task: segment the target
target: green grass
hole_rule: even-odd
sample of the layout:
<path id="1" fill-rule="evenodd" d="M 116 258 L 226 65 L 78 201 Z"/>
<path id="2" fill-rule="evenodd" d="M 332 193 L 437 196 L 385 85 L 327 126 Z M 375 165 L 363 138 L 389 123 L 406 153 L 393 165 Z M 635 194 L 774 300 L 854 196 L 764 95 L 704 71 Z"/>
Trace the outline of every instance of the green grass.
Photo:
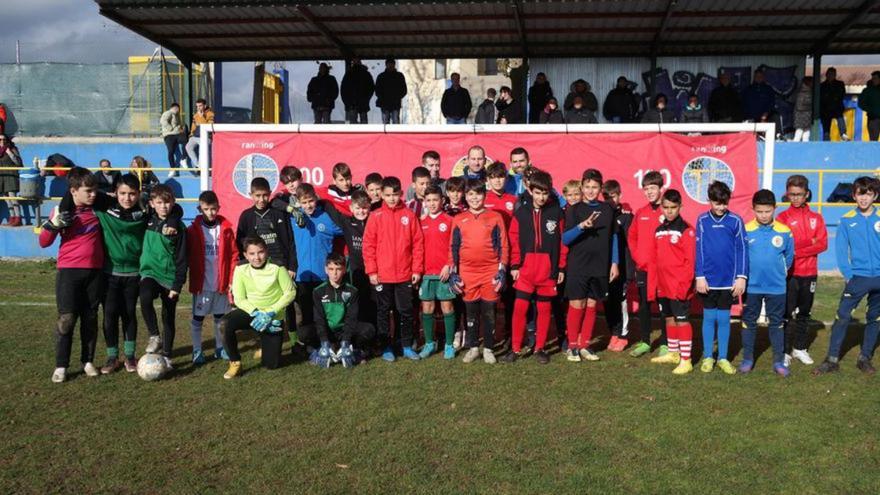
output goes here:
<path id="1" fill-rule="evenodd" d="M 49 263 L 0 263 L 0 346 L 3 358 L 0 367 L 0 492 L 5 493 L 418 493 L 762 493 L 880 493 L 880 441 L 877 434 L 880 382 L 855 370 L 855 349 L 846 352 L 840 374 L 816 379 L 805 366 L 794 364 L 792 377 L 784 381 L 770 373 L 770 351 L 763 351 L 756 373 L 731 377 L 716 373 L 675 377 L 668 368 L 604 351 L 600 362 L 572 364 L 555 355 L 550 365 L 541 367 L 529 359 L 507 366 L 446 362 L 437 356 L 421 363 L 374 361 L 352 370 L 293 364 L 276 371 L 261 370 L 252 358 L 253 342 L 245 341 L 245 376 L 229 383 L 221 378 L 225 365 L 216 361 L 195 369 L 189 365 L 188 298 L 180 305 L 175 373 L 161 382 L 147 383 L 125 372 L 90 380 L 74 364 L 72 380 L 62 385 L 52 384 L 54 306 L 20 304 L 53 302 L 54 269 Z M 817 320 L 831 321 L 842 284 L 839 278 L 821 278 L 815 313 Z M 821 329 L 812 348 L 814 357 L 822 357 L 827 346 L 828 330 Z M 846 349 L 859 340 L 857 325 L 853 327 Z M 97 362 L 104 362 L 103 338 L 99 338 Z M 144 349 L 143 324 L 138 351 Z"/>

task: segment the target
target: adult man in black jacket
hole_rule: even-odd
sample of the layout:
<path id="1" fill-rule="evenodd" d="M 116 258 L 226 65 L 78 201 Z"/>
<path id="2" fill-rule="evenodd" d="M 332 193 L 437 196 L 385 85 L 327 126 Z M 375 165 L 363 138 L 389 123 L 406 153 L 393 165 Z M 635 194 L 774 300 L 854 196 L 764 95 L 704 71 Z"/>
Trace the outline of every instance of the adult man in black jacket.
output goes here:
<path id="1" fill-rule="evenodd" d="M 723 73 L 719 75 L 719 81 L 720 85 L 711 92 L 708 106 L 710 121 L 715 122 L 727 123 L 740 122 L 743 120 L 741 99 L 738 91 L 732 87 L 729 74 Z"/>
<path id="2" fill-rule="evenodd" d="M 521 124 L 525 122 L 523 110 L 519 102 L 514 100 L 511 88 L 503 85 L 500 89 L 500 95 L 495 107 L 498 111 L 497 118 L 497 123 L 502 124 Z"/>
<path id="3" fill-rule="evenodd" d="M 831 130 L 831 121 L 836 119 L 839 132 L 843 141 L 850 140 L 847 135 L 846 122 L 843 117 L 844 107 L 844 100 L 846 96 L 846 90 L 844 82 L 836 79 L 837 73 L 835 67 L 829 67 L 826 72 L 826 79 L 820 84 L 820 117 L 823 130 L 823 140 L 827 141 L 830 140 Z"/>
<path id="4" fill-rule="evenodd" d="M 528 114 L 529 116 L 528 123 L 539 123 L 541 114 L 550 99 L 554 96 L 553 91 L 544 73 L 537 73 L 534 85 L 530 88 L 528 94 L 529 110 Z"/>
<path id="5" fill-rule="evenodd" d="M 630 123 L 635 121 L 635 117 L 637 113 L 639 104 L 637 99 L 629 87 L 629 82 L 624 76 L 620 76 L 617 81 L 617 86 L 608 93 L 603 106 L 603 115 L 608 122 L 615 123 Z"/>
<path id="6" fill-rule="evenodd" d="M 329 65 L 325 63 L 320 63 L 318 74 L 310 80 L 307 89 L 307 99 L 311 104 L 314 114 L 315 124 L 330 123 L 330 117 L 332 110 L 335 106 L 335 101 L 339 94 L 339 87 L 335 77 L 329 74 L 330 69 Z"/>
<path id="7" fill-rule="evenodd" d="M 444 91 L 441 101 L 441 111 L 445 118 L 447 124 L 465 124 L 472 108 L 471 98 L 468 91 L 460 85 L 460 76 L 457 72 L 450 75 L 451 86 Z"/>
<path id="8" fill-rule="evenodd" d="M 382 111 L 383 124 L 399 124 L 400 120 L 401 100 L 407 93 L 406 81 L 404 75 L 396 70 L 396 63 L 394 59 L 386 59 L 386 70 L 377 77 L 375 86 L 376 100 L 376 104 Z"/>
<path id="9" fill-rule="evenodd" d="M 341 88 L 341 96 L 345 109 L 346 121 L 349 123 L 355 123 L 368 124 L 368 119 L 367 114 L 370 108 L 369 105 L 374 92 L 374 84 L 373 77 L 359 59 L 352 59 L 350 67 L 342 79 Z"/>

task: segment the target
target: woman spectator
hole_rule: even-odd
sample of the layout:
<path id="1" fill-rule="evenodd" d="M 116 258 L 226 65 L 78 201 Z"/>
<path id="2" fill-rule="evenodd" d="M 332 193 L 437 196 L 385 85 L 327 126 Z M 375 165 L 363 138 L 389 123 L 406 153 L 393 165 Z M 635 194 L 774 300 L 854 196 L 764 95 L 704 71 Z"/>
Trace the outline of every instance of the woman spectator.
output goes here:
<path id="1" fill-rule="evenodd" d="M 812 91 L 813 79 L 810 75 L 803 78 L 801 87 L 796 96 L 794 112 L 794 122 L 795 132 L 793 140 L 797 142 L 810 140 L 812 122 Z"/>
<path id="2" fill-rule="evenodd" d="M 141 201 L 142 205 L 146 205 L 149 201 L 150 193 L 155 186 L 161 183 L 158 178 L 151 170 L 151 165 L 144 157 L 137 155 L 139 156 L 134 156 L 130 165 L 132 172 L 140 178 L 141 182 Z"/>
<path id="3" fill-rule="evenodd" d="M 22 163 L 20 153 L 10 137 L 0 133 L 0 167 L 15 167 L 22 168 Z M 0 170 L 0 196 L 16 196 L 20 187 L 18 170 Z M 7 226 L 18 226 L 22 225 L 21 216 L 21 209 L 17 200 L 5 200 L 9 212 L 9 216 L 7 222 Z"/>
<path id="4" fill-rule="evenodd" d="M 598 122 L 594 112 L 586 108 L 584 98 L 580 96 L 574 96 L 572 103 L 572 108 L 565 112 L 565 124 L 594 124 Z"/>
<path id="5" fill-rule="evenodd" d="M 672 111 L 668 108 L 666 95 L 662 93 L 658 93 L 654 98 L 652 103 L 652 107 L 646 111 L 642 119 L 642 123 L 656 123 L 660 124 L 665 123 L 675 123 L 676 121 L 675 117 Z"/>
<path id="6" fill-rule="evenodd" d="M 564 120 L 562 112 L 558 108 L 558 103 L 555 97 L 550 97 L 539 116 L 539 123 L 544 124 L 563 124 Z"/>
<path id="7" fill-rule="evenodd" d="M 698 94 L 691 93 L 688 98 L 688 102 L 686 106 L 682 111 L 681 123 L 704 123 L 709 122 L 708 115 L 705 108 L 700 104 Z"/>

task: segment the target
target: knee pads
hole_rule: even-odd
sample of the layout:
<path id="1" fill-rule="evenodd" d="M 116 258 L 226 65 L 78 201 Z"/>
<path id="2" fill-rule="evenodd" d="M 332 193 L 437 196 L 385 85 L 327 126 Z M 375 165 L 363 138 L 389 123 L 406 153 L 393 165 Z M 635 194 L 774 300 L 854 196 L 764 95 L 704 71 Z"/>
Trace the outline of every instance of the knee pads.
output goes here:
<path id="1" fill-rule="evenodd" d="M 76 322 L 76 315 L 73 313 L 63 313 L 59 314 L 57 322 L 57 330 L 60 335 L 68 335 L 72 333 L 74 329 Z"/>

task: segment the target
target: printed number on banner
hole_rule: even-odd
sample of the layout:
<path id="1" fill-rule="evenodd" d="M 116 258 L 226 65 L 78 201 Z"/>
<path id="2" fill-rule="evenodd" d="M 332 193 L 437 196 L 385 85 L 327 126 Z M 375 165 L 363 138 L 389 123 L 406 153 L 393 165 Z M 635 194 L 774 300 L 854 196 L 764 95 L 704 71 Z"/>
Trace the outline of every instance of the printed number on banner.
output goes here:
<path id="1" fill-rule="evenodd" d="M 303 181 L 310 184 L 315 185 L 322 185 L 324 181 L 324 173 L 322 168 L 316 167 L 312 168 L 304 167 L 300 169 L 303 177 Z"/>
<path id="2" fill-rule="evenodd" d="M 636 180 L 638 189 L 641 188 L 642 182 L 645 174 L 653 170 L 654 169 L 639 169 L 633 176 Z M 664 179 L 664 189 L 669 188 L 671 184 L 671 173 L 668 169 L 664 168 L 659 170 Z"/>

